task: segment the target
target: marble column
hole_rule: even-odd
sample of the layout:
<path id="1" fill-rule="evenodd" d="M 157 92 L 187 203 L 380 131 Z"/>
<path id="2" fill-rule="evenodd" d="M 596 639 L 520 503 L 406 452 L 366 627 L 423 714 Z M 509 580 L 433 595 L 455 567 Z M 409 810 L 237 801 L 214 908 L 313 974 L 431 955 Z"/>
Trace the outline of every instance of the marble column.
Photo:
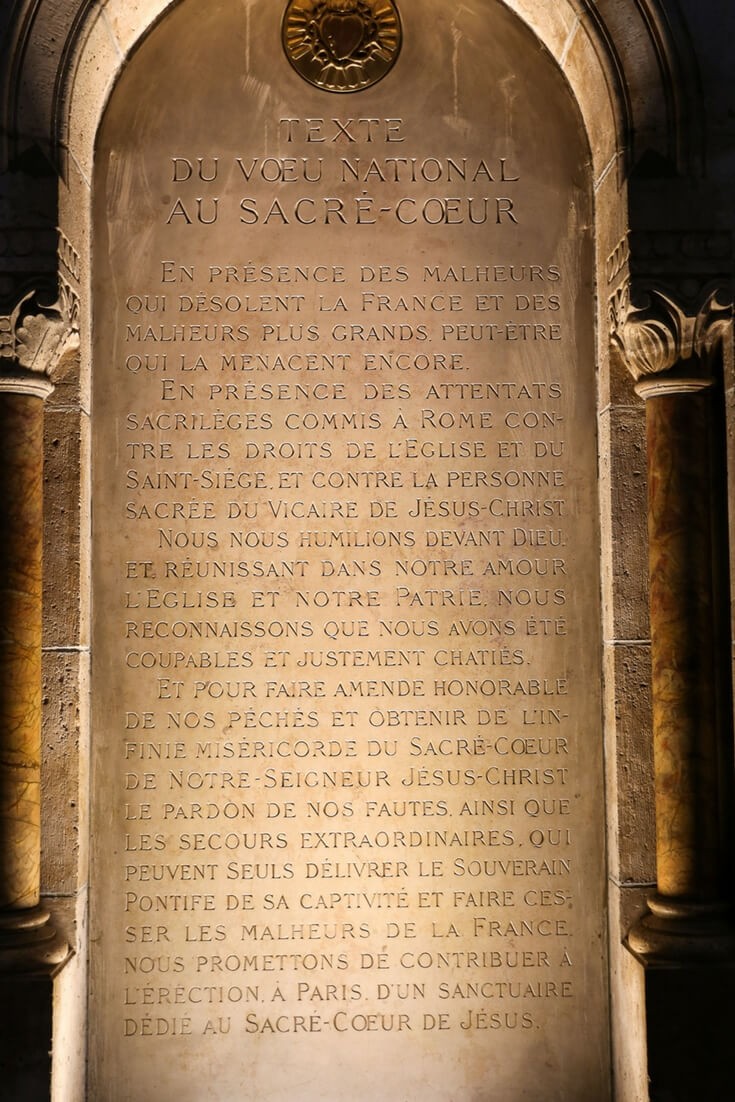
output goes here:
<path id="1" fill-rule="evenodd" d="M 40 904 L 41 714 L 43 472 L 43 404 L 53 387 L 48 374 L 66 341 L 64 321 L 55 309 L 33 314 L 28 295 L 9 319 L 4 319 L 0 366 L 0 613 L 0 974 L 33 974 L 54 968 L 66 958 L 69 948 L 51 924 L 49 912 Z"/>
<path id="2" fill-rule="evenodd" d="M 636 391 L 646 404 L 650 610 L 657 867 L 657 890 L 648 901 L 649 911 L 628 935 L 628 947 L 647 963 L 724 959 L 732 955 L 735 942 L 725 888 L 729 842 L 721 814 L 723 747 L 731 726 L 722 723 L 717 652 L 718 622 L 716 565 L 719 549 L 713 545 L 714 491 L 718 475 L 711 463 L 717 422 L 712 398 L 720 382 L 709 371 L 733 312 L 711 295 L 697 316 L 688 316 L 664 295 L 653 293 L 648 310 L 629 310 L 613 336 L 636 382 Z"/>

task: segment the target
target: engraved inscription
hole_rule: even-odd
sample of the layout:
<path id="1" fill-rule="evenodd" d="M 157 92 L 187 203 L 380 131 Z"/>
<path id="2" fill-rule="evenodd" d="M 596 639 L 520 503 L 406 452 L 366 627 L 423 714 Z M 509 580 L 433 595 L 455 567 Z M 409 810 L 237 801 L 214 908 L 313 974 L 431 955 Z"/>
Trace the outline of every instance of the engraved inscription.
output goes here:
<path id="1" fill-rule="evenodd" d="M 235 11 L 201 27 L 186 0 L 143 45 L 115 91 L 103 129 L 95 191 L 97 324 L 94 399 L 94 844 L 92 881 L 93 1089 L 112 1100 L 172 1099 L 190 1093 L 263 1102 L 325 1098 L 338 1102 L 469 1099 L 488 1084 L 506 1101 L 607 1096 L 596 466 L 589 187 L 581 186 L 585 153 L 562 81 L 546 68 L 510 127 L 512 108 L 487 67 L 467 58 L 473 91 L 449 117 L 439 110 L 455 80 L 451 65 L 411 77 L 424 91 L 385 102 L 381 85 L 363 92 L 360 111 L 324 112 L 320 89 L 298 88 L 304 102 L 255 102 L 238 81 Z M 205 117 L 180 117 L 161 76 L 154 110 L 141 108 L 161 58 L 175 44 L 193 52 L 218 129 Z M 369 43 L 352 17 L 370 5 L 310 5 L 320 48 L 346 69 Z M 484 45 L 510 81 L 523 39 L 506 10 L 471 4 L 456 16 L 468 41 L 482 12 Z M 561 119 L 558 141 L 537 145 L 535 126 L 551 101 Z M 427 52 L 435 44 L 423 5 L 412 4 L 413 25 Z M 254 3 L 251 24 L 272 36 L 280 13 Z M 252 60 L 253 81 L 271 79 L 264 57 Z M 244 106 L 230 128 L 220 104 Z M 140 125 L 130 130 L 128 96 Z"/>

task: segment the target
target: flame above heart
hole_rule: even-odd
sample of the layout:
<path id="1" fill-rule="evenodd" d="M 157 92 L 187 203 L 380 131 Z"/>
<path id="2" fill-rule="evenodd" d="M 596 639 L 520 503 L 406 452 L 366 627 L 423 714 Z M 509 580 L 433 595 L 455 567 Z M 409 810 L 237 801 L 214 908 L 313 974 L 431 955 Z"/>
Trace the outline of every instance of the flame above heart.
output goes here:
<path id="1" fill-rule="evenodd" d="M 343 62 L 349 60 L 359 48 L 363 41 L 366 29 L 365 23 L 361 15 L 353 11 L 342 12 L 336 11 L 328 11 L 321 19 L 319 25 L 319 32 L 323 43 L 336 62 Z"/>

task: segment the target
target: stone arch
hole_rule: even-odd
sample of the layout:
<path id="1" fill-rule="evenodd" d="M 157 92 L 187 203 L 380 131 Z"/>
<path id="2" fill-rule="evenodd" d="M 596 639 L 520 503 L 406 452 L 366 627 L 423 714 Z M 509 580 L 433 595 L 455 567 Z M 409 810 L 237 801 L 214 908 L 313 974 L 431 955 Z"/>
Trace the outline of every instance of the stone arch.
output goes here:
<path id="1" fill-rule="evenodd" d="M 627 214 L 624 179 L 635 112 L 612 31 L 593 7 L 566 0 L 551 5 L 529 0 L 501 0 L 531 31 L 563 71 L 580 109 L 590 145 L 593 177 L 598 209 L 604 211 L 603 230 L 598 232 L 598 264 L 604 264 L 622 237 Z M 137 44 L 173 4 L 168 0 L 152 0 L 144 4 L 129 5 L 123 0 L 110 0 L 102 6 L 83 9 L 69 37 L 58 73 L 53 112 L 54 141 L 61 152 L 61 167 L 65 179 L 60 198 L 60 225 L 70 240 L 87 229 L 86 218 L 79 221 L 73 215 L 83 209 L 91 178 L 97 125 L 116 78 Z M 658 114 L 671 115 L 662 101 Z M 662 120 L 648 121 L 649 132 Z"/>

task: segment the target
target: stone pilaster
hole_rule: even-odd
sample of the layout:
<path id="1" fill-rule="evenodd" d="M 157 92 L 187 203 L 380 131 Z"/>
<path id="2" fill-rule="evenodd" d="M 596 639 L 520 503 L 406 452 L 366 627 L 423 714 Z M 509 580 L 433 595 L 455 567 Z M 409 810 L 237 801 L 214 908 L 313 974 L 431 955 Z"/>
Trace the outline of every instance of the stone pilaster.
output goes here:
<path id="1" fill-rule="evenodd" d="M 40 905 L 40 848 L 41 668 L 42 650 L 43 402 L 53 389 L 53 372 L 77 336 L 58 306 L 41 307 L 28 295 L 9 317 L 0 319 L 0 469 L 3 487 L 0 496 L 0 757 L 0 973 L 32 973 L 52 969 L 64 960 L 69 950 L 53 929 L 48 912 Z"/>
<path id="2" fill-rule="evenodd" d="M 662 293 L 651 292 L 649 307 L 639 310 L 618 303 L 612 337 L 636 382 L 635 391 L 646 402 L 650 609 L 657 861 L 657 892 L 649 899 L 649 912 L 630 933 L 627 945 L 646 963 L 701 961 L 732 956 L 735 943 L 732 918 L 726 901 L 725 882 L 729 844 L 720 814 L 722 743 L 728 733 L 718 728 L 723 711 L 718 705 L 716 583 L 714 575 L 718 549 L 713 546 L 713 491 L 718 475 L 712 468 L 714 431 L 713 394 L 720 381 L 711 370 L 726 327 L 732 324 L 732 308 L 711 294 L 696 315 L 688 315 Z"/>

